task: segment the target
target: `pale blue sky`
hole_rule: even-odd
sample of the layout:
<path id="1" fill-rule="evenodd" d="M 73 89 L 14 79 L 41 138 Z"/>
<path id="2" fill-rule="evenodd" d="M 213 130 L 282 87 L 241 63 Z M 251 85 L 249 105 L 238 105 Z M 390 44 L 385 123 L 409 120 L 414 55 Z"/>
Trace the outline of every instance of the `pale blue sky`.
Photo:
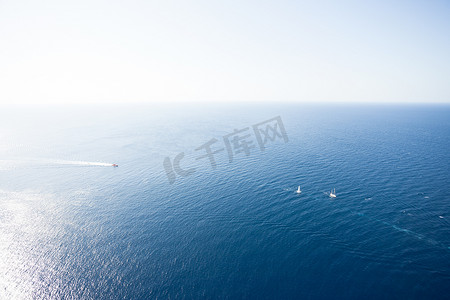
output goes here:
<path id="1" fill-rule="evenodd" d="M 448 1 L 60 1 L 38 1 L 0 0 L 0 103 L 87 102 L 226 101 L 369 102 L 450 102 L 450 5 Z"/>

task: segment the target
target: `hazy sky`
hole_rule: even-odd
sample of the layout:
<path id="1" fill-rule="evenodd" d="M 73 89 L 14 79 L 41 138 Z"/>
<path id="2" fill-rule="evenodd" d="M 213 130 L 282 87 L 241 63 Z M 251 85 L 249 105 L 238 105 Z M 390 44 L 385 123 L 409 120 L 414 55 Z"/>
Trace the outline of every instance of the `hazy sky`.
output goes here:
<path id="1" fill-rule="evenodd" d="M 444 1 L 242 1 L 79 1 L 42 1 L 0 0 L 0 103 L 25 102 L 94 102 L 121 101 L 140 102 L 163 101 L 314 101 L 389 102 L 450 102 L 450 1 Z"/>

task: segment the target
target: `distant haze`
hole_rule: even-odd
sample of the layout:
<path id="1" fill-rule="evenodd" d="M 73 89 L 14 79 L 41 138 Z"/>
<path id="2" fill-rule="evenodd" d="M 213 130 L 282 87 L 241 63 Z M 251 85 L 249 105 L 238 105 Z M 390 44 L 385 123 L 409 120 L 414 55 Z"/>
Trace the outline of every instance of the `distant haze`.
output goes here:
<path id="1" fill-rule="evenodd" d="M 278 101 L 311 102 L 450 102 L 450 2 L 446 1 L 40 1 L 0 0 L 0 103 L 76 103 L 183 101 Z"/>

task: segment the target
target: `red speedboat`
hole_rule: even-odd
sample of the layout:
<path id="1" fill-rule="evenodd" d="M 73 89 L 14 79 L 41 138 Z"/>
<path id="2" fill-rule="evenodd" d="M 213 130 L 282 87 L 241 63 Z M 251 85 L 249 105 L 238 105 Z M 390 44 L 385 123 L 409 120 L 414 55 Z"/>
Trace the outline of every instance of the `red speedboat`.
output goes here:
<path id="1" fill-rule="evenodd" d="M 116 164 L 112 164 L 113 167 L 118 167 L 118 165 Z"/>

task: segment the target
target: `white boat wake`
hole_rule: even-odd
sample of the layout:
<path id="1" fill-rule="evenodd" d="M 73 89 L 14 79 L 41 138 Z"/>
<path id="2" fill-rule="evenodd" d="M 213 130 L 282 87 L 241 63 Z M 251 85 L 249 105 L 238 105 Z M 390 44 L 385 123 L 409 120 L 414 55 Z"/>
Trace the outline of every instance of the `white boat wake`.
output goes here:
<path id="1" fill-rule="evenodd" d="M 0 160 L 0 170 L 2 169 L 7 170 L 5 169 L 10 169 L 18 167 L 29 166 L 49 166 L 53 165 L 68 166 L 88 166 L 111 167 L 118 167 L 118 165 L 113 163 L 97 162 L 84 161 L 72 160 L 50 159 L 14 159 L 12 160 Z"/>
<path id="2" fill-rule="evenodd" d="M 60 160 L 55 160 L 54 162 L 55 164 L 64 165 L 72 165 L 91 166 L 104 166 L 106 167 L 117 166 L 117 165 L 110 163 L 97 162 L 79 161 Z"/>

